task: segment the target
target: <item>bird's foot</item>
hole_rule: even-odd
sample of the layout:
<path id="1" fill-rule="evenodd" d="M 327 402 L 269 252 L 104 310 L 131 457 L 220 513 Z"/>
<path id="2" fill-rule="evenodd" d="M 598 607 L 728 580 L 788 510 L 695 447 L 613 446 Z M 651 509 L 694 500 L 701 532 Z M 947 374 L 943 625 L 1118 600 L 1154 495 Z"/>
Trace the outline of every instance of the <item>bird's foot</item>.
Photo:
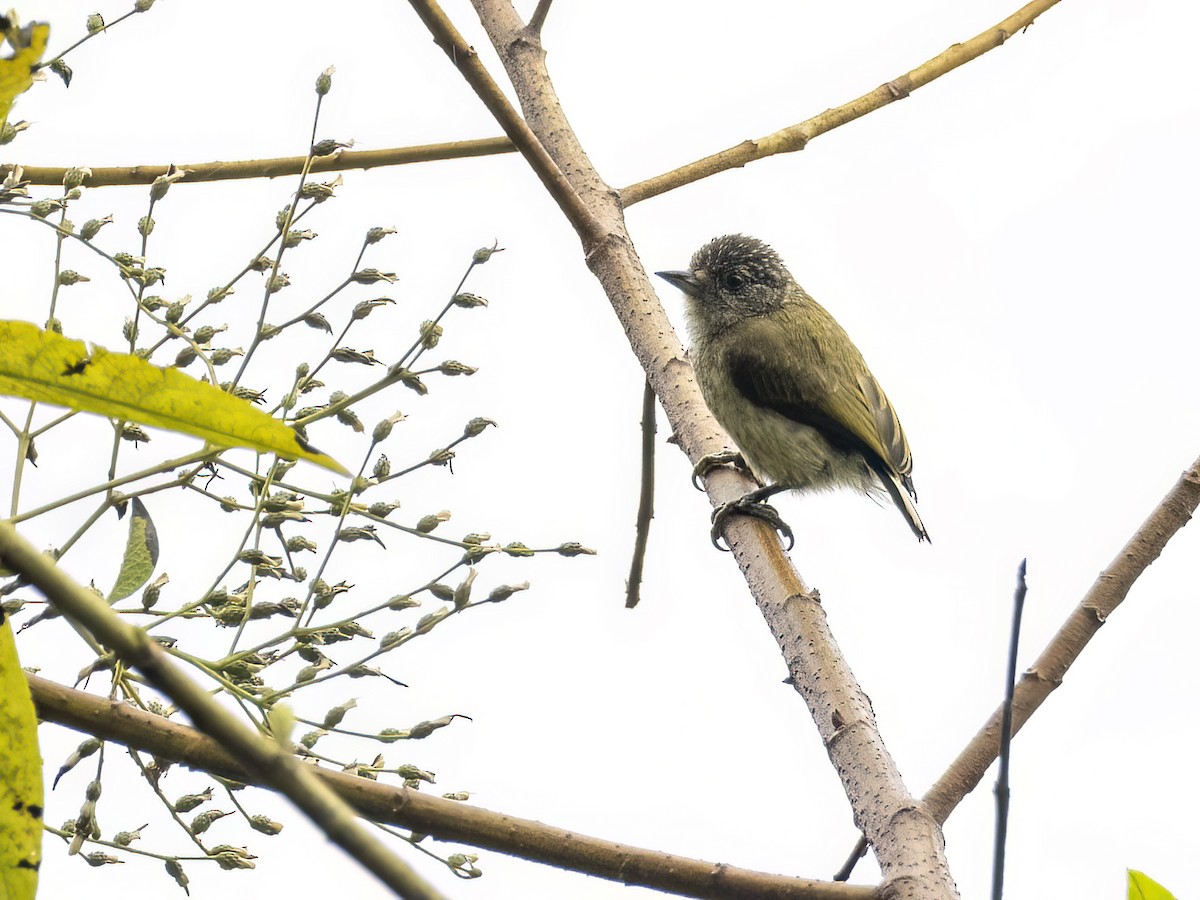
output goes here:
<path id="1" fill-rule="evenodd" d="M 787 542 L 786 550 L 790 551 L 795 544 L 793 531 L 772 506 L 763 501 L 777 491 L 770 487 L 749 493 L 737 500 L 726 503 L 715 509 L 712 515 L 712 527 L 710 533 L 713 544 L 717 549 L 727 551 L 719 543 L 727 519 L 734 515 L 745 515 L 761 519 L 778 531 Z"/>
<path id="2" fill-rule="evenodd" d="M 692 477 L 692 485 L 699 490 L 704 489 L 699 480 L 704 477 L 715 468 L 731 464 L 749 473 L 754 477 L 741 453 L 734 450 L 724 450 L 713 453 L 707 454 L 694 466 Z"/>

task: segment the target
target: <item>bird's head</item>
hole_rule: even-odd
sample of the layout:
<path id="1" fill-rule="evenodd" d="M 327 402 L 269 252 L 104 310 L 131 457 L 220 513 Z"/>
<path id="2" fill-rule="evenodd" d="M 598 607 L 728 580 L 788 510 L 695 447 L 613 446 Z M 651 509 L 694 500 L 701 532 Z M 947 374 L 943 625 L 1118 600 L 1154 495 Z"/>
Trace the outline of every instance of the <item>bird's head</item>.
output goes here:
<path id="1" fill-rule="evenodd" d="M 727 235 L 710 241 L 694 254 L 688 270 L 655 273 L 681 290 L 687 299 L 689 320 L 707 330 L 718 330 L 749 317 L 765 315 L 779 308 L 787 298 L 791 277 L 778 254 L 762 241 L 743 235 Z"/>

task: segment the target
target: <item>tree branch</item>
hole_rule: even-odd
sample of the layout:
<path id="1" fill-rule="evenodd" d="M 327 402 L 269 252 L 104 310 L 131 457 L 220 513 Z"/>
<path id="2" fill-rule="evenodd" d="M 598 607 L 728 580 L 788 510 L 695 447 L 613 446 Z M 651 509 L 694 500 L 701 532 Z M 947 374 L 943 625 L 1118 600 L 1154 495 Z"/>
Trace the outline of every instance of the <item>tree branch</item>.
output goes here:
<path id="1" fill-rule="evenodd" d="M 443 840 L 456 841 L 621 882 L 697 897 L 794 898 L 798 900 L 868 900 L 876 895 L 874 889 L 757 872 L 619 844 L 449 800 L 427 796 L 416 791 L 321 768 L 305 767 L 315 778 L 372 821 L 408 828 Z M 32 675 L 27 676 L 40 718 L 229 779 L 272 788 L 217 741 L 195 730 L 128 704 L 112 701 Z"/>
<path id="2" fill-rule="evenodd" d="M 656 397 L 650 384 L 646 381 L 643 391 L 642 415 L 641 474 L 638 509 L 635 528 L 635 541 L 626 588 L 626 608 L 634 608 L 639 603 L 649 531 L 654 512 L 655 438 L 657 433 L 656 420 Z"/>
<path id="3" fill-rule="evenodd" d="M 301 764 L 277 741 L 261 737 L 189 678 L 144 631 L 124 623 L 102 599 L 74 581 L 57 564 L 22 538 L 9 522 L 0 522 L 0 560 L 36 587 L 64 615 L 88 629 L 103 644 L 112 649 L 123 662 L 138 669 L 152 686 L 164 693 L 203 730 L 237 755 L 245 768 L 289 798 L 333 840 L 402 897 L 417 900 L 440 900 L 442 895 L 358 823 L 351 808 L 312 774 L 310 767 Z"/>
<path id="4" fill-rule="evenodd" d="M 701 399 L 682 347 L 657 299 L 625 229 L 619 198 L 593 168 L 566 119 L 544 66 L 544 53 L 536 34 L 525 27 L 510 5 L 496 0 L 472 0 L 517 92 L 528 127 L 516 128 L 507 124 L 519 119 L 471 52 L 469 61 L 459 58 L 468 48 L 433 0 L 409 0 L 441 44 L 477 91 L 544 182 L 547 153 L 554 173 L 569 180 L 571 203 L 559 202 L 581 239 L 587 263 L 606 290 L 634 350 L 664 408 L 680 445 L 693 461 L 724 446 L 723 436 Z M 773 532 L 765 524 L 742 517 L 731 520 L 724 533 L 781 648 L 796 687 L 808 705 L 854 810 L 855 820 L 873 840 L 885 877 L 883 897 L 906 893 L 931 898 L 957 897 L 943 852 L 943 843 L 937 825 L 908 793 L 880 737 L 870 705 L 828 631 L 815 593 L 808 590 L 790 565 Z M 706 487 L 715 504 L 741 496 L 753 486 L 747 477 L 721 467 L 705 477 Z"/>
<path id="5" fill-rule="evenodd" d="M 624 188 L 620 192 L 622 205 L 626 207 L 701 179 L 774 155 L 802 150 L 813 139 L 909 95 L 913 91 L 1004 43 L 1009 38 L 1026 27 L 1059 0 L 1034 0 L 998 24 L 963 43 L 956 44 L 922 65 L 854 100 L 757 140 L 748 140 L 712 155 Z"/>
<path id="6" fill-rule="evenodd" d="M 309 172 L 321 172 L 363 169 L 412 163 L 510 153 L 516 149 L 506 137 L 482 139 L 360 151 L 344 150 L 338 153 L 314 159 Z M 189 171 L 183 183 L 191 183 L 293 175 L 302 172 L 307 156 L 189 164 L 176 167 Z M 138 166 L 128 167 L 94 167 L 83 183 L 89 187 L 149 184 L 168 172 L 168 165 Z M 61 185 L 68 168 L 32 166 L 22 168 L 22 180 L 32 184 L 45 185 Z M 0 164 L 0 182 L 10 173 L 15 164 Z"/>
<path id="7" fill-rule="evenodd" d="M 1064 675 L 1108 618 L 1124 600 L 1137 579 L 1162 552 L 1168 542 L 1189 520 L 1200 504 L 1200 458 L 1187 470 L 1102 573 L 1029 669 L 1022 674 L 1014 695 L 1012 732 L 1016 734 L 1051 693 L 1060 686 Z M 974 789 L 997 754 L 1003 709 L 1003 705 L 996 709 L 985 724 L 923 798 L 924 805 L 939 822 L 943 822 L 967 793 Z"/>
<path id="8" fill-rule="evenodd" d="M 468 44 L 436 2 L 419 2 L 415 0 L 411 4 L 433 37 L 435 42 L 446 54 L 525 158 L 551 196 L 587 241 L 603 240 L 604 231 L 589 207 L 582 202 L 573 185 L 549 154 L 521 116 L 511 105 L 498 85 L 486 70 L 472 46 Z"/>

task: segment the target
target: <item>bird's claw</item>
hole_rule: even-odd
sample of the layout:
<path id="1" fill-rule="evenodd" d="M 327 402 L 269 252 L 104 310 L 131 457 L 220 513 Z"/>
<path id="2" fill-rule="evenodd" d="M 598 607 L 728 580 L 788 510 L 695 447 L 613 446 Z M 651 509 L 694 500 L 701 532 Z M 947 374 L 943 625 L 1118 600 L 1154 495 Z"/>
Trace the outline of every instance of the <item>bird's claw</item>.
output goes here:
<path id="1" fill-rule="evenodd" d="M 722 547 L 720 541 L 726 521 L 730 515 L 745 515 L 761 519 L 773 527 L 787 542 L 786 551 L 791 551 L 795 544 L 793 531 L 773 507 L 757 497 L 755 491 L 737 500 L 726 503 L 715 509 L 712 515 L 712 526 L 710 534 L 714 547 L 728 553 L 728 548 Z"/>
<path id="2" fill-rule="evenodd" d="M 725 465 L 731 464 L 744 470 L 749 471 L 748 465 L 740 452 L 733 450 L 724 450 L 713 453 L 705 454 L 694 467 L 692 475 L 692 485 L 699 490 L 704 489 L 699 480 L 704 477 L 715 468 Z"/>

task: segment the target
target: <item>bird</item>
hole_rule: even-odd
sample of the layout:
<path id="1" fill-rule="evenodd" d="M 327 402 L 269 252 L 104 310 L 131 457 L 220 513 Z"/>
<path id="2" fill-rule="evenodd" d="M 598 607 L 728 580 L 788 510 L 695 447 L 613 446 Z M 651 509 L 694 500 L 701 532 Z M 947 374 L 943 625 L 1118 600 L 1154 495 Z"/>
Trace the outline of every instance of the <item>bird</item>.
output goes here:
<path id="1" fill-rule="evenodd" d="M 797 283 L 774 248 L 755 238 L 735 233 L 712 239 L 693 255 L 688 269 L 655 273 L 683 292 L 691 346 L 689 354 L 701 391 L 712 414 L 731 437 L 739 452 L 710 454 L 697 463 L 696 475 L 702 475 L 716 465 L 743 461 L 762 487 L 714 511 L 712 537 L 716 546 L 727 516 L 740 513 L 767 519 L 793 543 L 791 530 L 764 501 L 780 491 L 818 491 L 848 487 L 872 496 L 889 495 L 920 542 L 931 540 L 917 509 L 910 448 L 896 412 L 844 328 Z"/>

